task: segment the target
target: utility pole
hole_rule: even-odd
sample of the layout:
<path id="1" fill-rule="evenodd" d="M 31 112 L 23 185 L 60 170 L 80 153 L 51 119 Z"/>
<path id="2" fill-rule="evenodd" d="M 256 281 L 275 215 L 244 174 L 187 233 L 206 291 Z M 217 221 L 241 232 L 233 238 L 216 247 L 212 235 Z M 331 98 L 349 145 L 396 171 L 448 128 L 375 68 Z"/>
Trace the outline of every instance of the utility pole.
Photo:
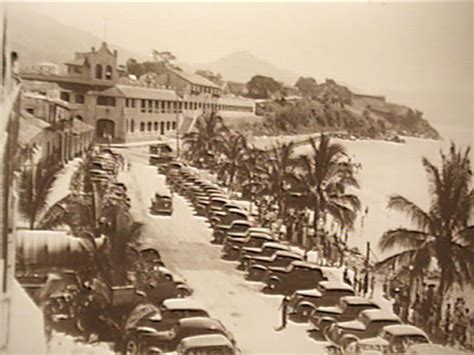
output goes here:
<path id="1" fill-rule="evenodd" d="M 370 246 L 370 242 L 367 242 L 366 250 L 366 254 L 365 267 L 367 271 L 368 274 L 369 263 L 370 259 L 370 252 L 371 248 Z"/>

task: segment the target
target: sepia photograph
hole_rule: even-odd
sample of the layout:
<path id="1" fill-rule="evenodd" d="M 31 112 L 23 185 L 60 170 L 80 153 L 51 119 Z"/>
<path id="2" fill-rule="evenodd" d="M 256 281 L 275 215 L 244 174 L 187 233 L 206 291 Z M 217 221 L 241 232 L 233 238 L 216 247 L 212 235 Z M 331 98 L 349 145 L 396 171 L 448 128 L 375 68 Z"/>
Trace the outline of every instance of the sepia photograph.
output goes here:
<path id="1" fill-rule="evenodd" d="M 263 355 L 327 354 L 332 355 L 474 355 L 474 181 L 471 149 L 474 143 L 474 2 L 442 1 L 227 2 L 223 1 L 193 2 L 102 2 L 86 1 L 30 2 L 0 1 L 0 248 L 0 353 L 8 355 L 72 354 Z"/>

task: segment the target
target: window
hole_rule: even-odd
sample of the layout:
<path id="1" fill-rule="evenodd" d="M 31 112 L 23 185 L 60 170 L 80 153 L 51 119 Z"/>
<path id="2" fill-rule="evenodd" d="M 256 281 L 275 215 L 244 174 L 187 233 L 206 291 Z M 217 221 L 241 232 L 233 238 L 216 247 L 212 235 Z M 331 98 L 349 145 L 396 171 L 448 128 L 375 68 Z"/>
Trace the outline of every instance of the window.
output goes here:
<path id="1" fill-rule="evenodd" d="M 166 130 L 168 130 L 169 132 L 171 125 L 170 121 L 169 121 L 167 122 L 166 123 Z"/>
<path id="2" fill-rule="evenodd" d="M 154 122 L 154 131 L 158 131 L 158 122 Z"/>
<path id="3" fill-rule="evenodd" d="M 33 115 L 34 113 L 34 108 L 29 107 L 31 108 L 26 108 L 26 112 L 28 112 L 28 113 Z"/>
<path id="4" fill-rule="evenodd" d="M 155 113 L 159 113 L 159 101 L 155 101 Z"/>
<path id="5" fill-rule="evenodd" d="M 130 131 L 133 133 L 135 129 L 135 124 L 134 119 L 131 119 L 130 127 Z"/>
<path id="6" fill-rule="evenodd" d="M 70 100 L 70 94 L 67 92 L 61 92 L 60 94 L 60 98 L 61 100 L 69 102 Z"/>
<path id="7" fill-rule="evenodd" d="M 146 111 L 146 100 L 143 100 L 142 98 L 141 103 L 141 112 L 145 113 Z"/>
<path id="8" fill-rule="evenodd" d="M 105 79 L 108 80 L 112 80 L 112 74 L 113 74 L 112 70 L 112 66 L 108 65 L 107 64 L 105 71 Z"/>
<path id="9" fill-rule="evenodd" d="M 148 113 L 152 113 L 153 111 L 153 100 L 148 100 Z"/>
<path id="10" fill-rule="evenodd" d="M 164 113 L 165 113 L 165 101 L 161 101 L 161 112 Z"/>
<path id="11" fill-rule="evenodd" d="M 171 112 L 171 109 L 172 103 L 173 102 L 169 101 L 167 103 L 167 112 Z"/>
<path id="12" fill-rule="evenodd" d="M 176 130 L 176 121 L 173 121 L 172 124 L 172 129 L 175 130 Z"/>
<path id="13" fill-rule="evenodd" d="M 127 118 L 125 121 L 125 131 L 127 132 L 129 129 L 129 122 Z"/>
<path id="14" fill-rule="evenodd" d="M 103 68 L 102 70 L 102 65 L 98 64 L 96 66 L 96 71 L 95 73 L 96 79 L 102 79 L 102 74 Z"/>
<path id="15" fill-rule="evenodd" d="M 145 131 L 145 124 L 146 123 L 142 122 L 140 124 L 140 130 L 141 132 Z"/>
<path id="16" fill-rule="evenodd" d="M 131 107 L 134 108 L 135 108 L 135 99 L 130 99 Z"/>
<path id="17" fill-rule="evenodd" d="M 116 104 L 116 102 L 115 97 L 102 96 L 98 96 L 97 99 L 97 105 L 102 106 L 115 106 Z"/>
<path id="18" fill-rule="evenodd" d="M 125 104 L 127 108 L 130 107 L 130 103 L 128 98 L 126 98 L 125 103 Z"/>
<path id="19" fill-rule="evenodd" d="M 84 104 L 85 100 L 85 99 L 84 95 L 80 94 L 76 94 L 75 97 L 75 102 L 79 104 Z"/>
<path id="20" fill-rule="evenodd" d="M 148 127 L 148 131 L 152 131 L 152 122 L 148 122 L 147 127 Z"/>
<path id="21" fill-rule="evenodd" d="M 161 122 L 160 123 L 160 133 L 162 136 L 165 132 L 164 131 L 164 126 L 165 128 L 164 123 L 163 121 Z"/>

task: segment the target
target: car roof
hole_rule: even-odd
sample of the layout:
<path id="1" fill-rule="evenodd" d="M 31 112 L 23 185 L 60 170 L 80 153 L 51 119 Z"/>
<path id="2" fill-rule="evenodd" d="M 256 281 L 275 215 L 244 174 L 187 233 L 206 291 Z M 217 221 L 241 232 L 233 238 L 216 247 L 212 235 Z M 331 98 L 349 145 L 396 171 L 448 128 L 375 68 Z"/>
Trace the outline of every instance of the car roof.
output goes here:
<path id="1" fill-rule="evenodd" d="M 191 317 L 189 318 L 184 318 L 180 320 L 178 322 L 181 327 L 197 328 L 218 329 L 225 329 L 220 321 L 212 318 L 204 317 Z"/>
<path id="2" fill-rule="evenodd" d="M 413 335 L 420 335 L 424 336 L 428 338 L 427 334 L 421 329 L 415 326 L 406 324 L 402 324 L 398 325 L 393 325 L 385 326 L 383 330 L 391 334 L 396 336 Z"/>
<path id="3" fill-rule="evenodd" d="M 353 291 L 353 290 L 352 286 L 348 284 L 341 281 L 322 281 L 318 284 L 322 287 L 327 290 L 342 290 Z"/>
<path id="4" fill-rule="evenodd" d="M 367 317 L 372 321 L 381 320 L 395 320 L 400 321 L 400 319 L 397 315 L 390 311 L 388 311 L 377 309 L 368 309 L 370 310 L 365 310 L 360 313 L 364 315 Z"/>
<path id="5" fill-rule="evenodd" d="M 225 197 L 221 196 L 220 195 L 216 196 L 211 195 L 211 201 L 220 202 L 225 202 L 229 200 Z"/>
<path id="6" fill-rule="evenodd" d="M 296 261 L 292 263 L 295 267 L 301 267 L 308 268 L 316 270 L 320 270 L 322 273 L 322 269 L 316 264 L 310 262 L 304 261 Z"/>
<path id="7" fill-rule="evenodd" d="M 238 208 L 232 208 L 227 212 L 231 213 L 240 214 L 240 215 L 249 216 L 247 215 L 249 214 L 244 211 Z"/>
<path id="8" fill-rule="evenodd" d="M 226 346 L 232 349 L 232 344 L 229 339 L 224 336 L 220 334 L 212 334 L 210 335 L 199 335 L 195 336 L 187 337 L 181 340 L 180 344 L 186 348 L 200 347 L 215 346 Z"/>
<path id="9" fill-rule="evenodd" d="M 267 242 L 263 244 L 263 248 L 269 248 L 289 251 L 290 249 L 288 245 L 282 244 L 278 242 Z"/>
<path id="10" fill-rule="evenodd" d="M 202 305 L 195 301 L 191 299 L 183 298 L 175 298 L 171 299 L 167 299 L 163 301 L 163 307 L 169 310 L 190 309 L 202 310 L 204 309 Z"/>
<path id="11" fill-rule="evenodd" d="M 292 257 L 300 259 L 302 258 L 302 256 L 296 253 L 290 251 L 284 250 L 279 250 L 273 255 L 287 257 Z"/>
<path id="12" fill-rule="evenodd" d="M 251 226 L 251 223 L 247 220 L 234 220 L 233 222 L 232 220 L 231 226 L 236 225 L 244 225 Z"/>
<path id="13" fill-rule="evenodd" d="M 349 305 L 375 305 L 377 304 L 370 299 L 364 297 L 356 296 L 345 296 L 341 298 L 342 301 Z"/>
<path id="14" fill-rule="evenodd" d="M 271 235 L 272 233 L 269 228 L 255 227 L 251 227 L 253 228 L 249 228 L 248 233 L 256 232 L 257 233 L 263 233 Z"/>

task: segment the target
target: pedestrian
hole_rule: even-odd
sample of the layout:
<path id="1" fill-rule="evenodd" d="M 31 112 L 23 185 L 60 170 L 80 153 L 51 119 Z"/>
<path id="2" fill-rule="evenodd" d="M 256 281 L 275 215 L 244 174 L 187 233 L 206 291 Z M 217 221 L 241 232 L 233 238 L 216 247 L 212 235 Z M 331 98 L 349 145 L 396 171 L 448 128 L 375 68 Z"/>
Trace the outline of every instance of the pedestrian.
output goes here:
<path id="1" fill-rule="evenodd" d="M 290 299 L 291 298 L 287 295 L 286 294 L 283 298 L 279 308 L 280 311 L 281 309 L 281 319 L 282 323 L 280 327 L 274 329 L 277 331 L 280 331 L 286 328 L 287 322 L 287 316 L 288 306 Z"/>
<path id="2" fill-rule="evenodd" d="M 286 240 L 287 236 L 287 228 L 284 222 L 282 221 L 280 222 L 279 233 L 279 237 L 280 241 L 285 240 Z"/>

